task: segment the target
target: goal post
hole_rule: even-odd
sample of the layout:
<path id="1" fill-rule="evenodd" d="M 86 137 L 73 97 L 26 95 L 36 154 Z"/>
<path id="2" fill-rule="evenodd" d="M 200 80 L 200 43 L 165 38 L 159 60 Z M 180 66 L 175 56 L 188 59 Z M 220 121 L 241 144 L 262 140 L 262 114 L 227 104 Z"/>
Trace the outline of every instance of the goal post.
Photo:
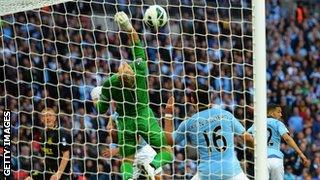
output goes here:
<path id="1" fill-rule="evenodd" d="M 120 177 L 120 157 L 108 158 L 103 157 L 102 148 L 116 146 L 110 140 L 106 130 L 106 116 L 98 116 L 89 93 L 94 87 L 102 84 L 103 79 L 116 72 L 121 60 L 132 60 L 129 41 L 113 19 L 116 12 L 123 11 L 128 14 L 146 49 L 149 70 L 148 81 L 150 102 L 149 104 L 160 124 L 164 115 L 164 107 L 169 96 L 173 94 L 176 100 L 175 124 L 179 125 L 183 120 L 192 116 L 195 109 L 187 102 L 189 91 L 195 91 L 198 86 L 207 85 L 211 94 L 210 102 L 229 111 L 248 129 L 251 124 L 255 124 L 255 160 L 247 153 L 245 143 L 235 137 L 235 148 L 242 168 L 255 164 L 254 168 L 242 169 L 250 179 L 255 169 L 255 179 L 263 179 L 266 175 L 266 70 L 265 27 L 265 4 L 260 0 L 243 0 L 239 1 L 229 0 L 144 0 L 140 1 L 126 0 L 0 0 L 0 105 L 0 109 L 10 109 L 13 115 L 12 120 L 13 133 L 12 137 L 14 167 L 13 171 L 21 177 L 34 170 L 42 170 L 40 135 L 45 129 L 40 122 L 41 110 L 47 107 L 55 107 L 60 128 L 71 132 L 71 170 L 73 178 L 95 178 L 108 176 L 115 179 Z M 194 147 L 189 148 L 189 144 L 175 145 L 176 155 L 173 165 L 165 166 L 163 173 L 173 178 L 189 178 L 196 174 L 198 161 L 188 157 L 198 157 Z M 142 18 L 147 7 L 156 4 L 162 6 L 168 13 L 168 23 L 157 33 L 143 23 Z"/>
<path id="2" fill-rule="evenodd" d="M 265 4 L 265 0 L 255 0 L 251 3 L 253 3 L 253 52 L 253 61 L 254 79 L 253 77 L 254 85 L 254 122 L 255 130 L 254 134 L 255 146 L 255 179 L 260 180 L 266 180 L 268 176 L 267 163 L 267 124 L 266 120 L 267 102 L 267 91 L 266 68 L 266 41 Z"/>

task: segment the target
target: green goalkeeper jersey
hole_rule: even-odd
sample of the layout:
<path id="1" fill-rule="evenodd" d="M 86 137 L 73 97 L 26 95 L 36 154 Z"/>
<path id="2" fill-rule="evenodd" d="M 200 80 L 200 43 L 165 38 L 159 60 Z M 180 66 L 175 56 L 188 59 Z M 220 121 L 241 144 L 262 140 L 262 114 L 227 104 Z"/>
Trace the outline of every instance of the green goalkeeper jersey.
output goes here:
<path id="1" fill-rule="evenodd" d="M 120 79 L 117 73 L 108 78 L 104 81 L 101 95 L 97 105 L 98 112 L 101 114 L 106 112 L 109 106 L 110 99 L 115 100 L 117 105 L 116 110 L 120 116 L 136 116 L 139 110 L 149 107 L 148 104 L 149 102 L 147 86 L 147 64 L 146 60 L 145 51 L 140 42 L 134 44 L 133 53 L 134 60 L 130 65 L 133 70 L 134 70 L 135 74 L 135 86 L 131 88 L 121 86 L 121 77 Z"/>

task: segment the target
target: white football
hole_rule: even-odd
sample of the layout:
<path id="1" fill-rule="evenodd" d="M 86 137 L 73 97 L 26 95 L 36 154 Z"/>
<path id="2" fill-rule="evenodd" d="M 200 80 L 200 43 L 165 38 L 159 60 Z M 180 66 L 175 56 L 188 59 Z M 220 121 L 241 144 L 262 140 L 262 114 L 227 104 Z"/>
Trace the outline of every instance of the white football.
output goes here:
<path id="1" fill-rule="evenodd" d="M 162 27 L 167 23 L 168 19 L 167 13 L 166 13 L 165 9 L 158 5 L 151 5 L 146 11 L 144 15 L 143 20 L 150 28 L 155 28 L 157 29 Z"/>

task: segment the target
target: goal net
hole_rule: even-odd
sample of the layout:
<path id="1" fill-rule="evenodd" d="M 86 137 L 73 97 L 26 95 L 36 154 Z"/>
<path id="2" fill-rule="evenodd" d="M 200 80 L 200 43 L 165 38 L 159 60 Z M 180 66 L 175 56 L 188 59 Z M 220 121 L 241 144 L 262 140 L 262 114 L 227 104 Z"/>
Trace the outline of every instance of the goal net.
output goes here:
<path id="1" fill-rule="evenodd" d="M 107 123 L 107 116 L 97 116 L 90 93 L 93 88 L 102 84 L 105 78 L 116 72 L 122 59 L 131 60 L 132 56 L 127 36 L 120 30 L 114 20 L 115 12 L 123 11 L 128 14 L 146 49 L 148 61 L 148 82 L 150 102 L 149 104 L 161 125 L 164 115 L 164 107 L 170 95 L 174 95 L 176 103 L 174 115 L 175 129 L 185 119 L 193 115 L 193 108 L 184 97 L 201 85 L 209 86 L 211 103 L 229 111 L 241 122 L 246 129 L 253 124 L 253 80 L 252 5 L 250 0 L 226 0 L 222 1 L 208 0 L 145 0 L 141 1 L 131 0 L 81 0 L 55 4 L 41 4 L 42 0 L 36 5 L 30 5 L 29 1 L 13 0 L 9 2 L 0 0 L 2 9 L 0 40 L 0 91 L 1 111 L 5 109 L 11 110 L 11 136 L 12 174 L 15 179 L 22 179 L 36 171 L 43 173 L 43 142 L 41 142 L 41 135 L 45 128 L 41 122 L 41 111 L 47 107 L 52 107 L 57 114 L 58 128 L 71 133 L 70 152 L 71 174 L 73 178 L 102 179 L 112 179 L 121 178 L 120 168 L 121 157 L 116 155 L 110 159 L 103 156 L 104 147 L 117 146 L 111 143 L 106 129 Z M 187 144 L 176 144 L 174 162 L 163 167 L 163 174 L 169 179 L 189 179 L 197 172 L 198 156 L 195 148 Z M 167 12 L 169 19 L 167 25 L 156 32 L 145 25 L 142 21 L 144 13 L 147 7 L 155 4 L 162 6 Z M 235 137 L 235 149 L 243 170 L 249 178 L 253 178 L 253 155 L 249 153 L 244 142 Z M 11 2 L 20 2 L 18 6 L 10 6 Z"/>

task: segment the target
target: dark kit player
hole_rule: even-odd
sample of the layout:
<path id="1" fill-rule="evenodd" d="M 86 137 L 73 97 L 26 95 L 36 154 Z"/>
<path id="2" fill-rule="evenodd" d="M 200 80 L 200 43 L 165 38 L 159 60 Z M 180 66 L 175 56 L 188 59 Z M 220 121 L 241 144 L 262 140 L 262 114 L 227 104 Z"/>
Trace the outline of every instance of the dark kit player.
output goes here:
<path id="1" fill-rule="evenodd" d="M 44 158 L 43 165 L 43 172 L 36 171 L 32 173 L 31 177 L 26 178 L 28 179 L 33 179 L 38 180 L 47 179 L 45 180 L 71 179 L 70 172 L 70 158 L 71 154 L 70 150 L 71 138 L 70 134 L 58 127 L 57 119 L 55 111 L 51 108 L 47 108 L 42 111 L 41 117 L 41 121 L 45 127 L 45 128 L 41 135 L 41 153 Z"/>

